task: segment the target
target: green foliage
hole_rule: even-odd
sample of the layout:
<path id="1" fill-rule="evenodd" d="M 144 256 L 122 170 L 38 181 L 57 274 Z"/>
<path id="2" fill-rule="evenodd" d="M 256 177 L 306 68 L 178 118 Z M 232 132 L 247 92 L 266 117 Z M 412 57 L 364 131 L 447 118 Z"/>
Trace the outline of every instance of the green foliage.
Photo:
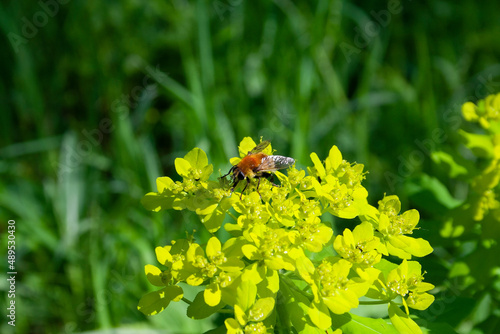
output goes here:
<path id="1" fill-rule="evenodd" d="M 500 276 L 498 256 L 500 248 L 500 185 L 500 94 L 488 96 L 476 103 L 467 102 L 462 105 L 463 118 L 467 121 L 458 132 L 462 145 L 469 150 L 449 148 L 445 151 L 433 151 L 432 158 L 451 178 L 457 178 L 466 191 L 464 196 L 459 199 L 453 198 L 443 183 L 434 178 L 432 182 L 419 182 L 420 186 L 432 191 L 433 195 L 429 196 L 428 201 L 439 200 L 443 203 L 440 220 L 442 223 L 438 229 L 439 237 L 433 244 L 439 253 L 444 252 L 453 260 L 448 263 L 438 260 L 446 269 L 442 282 L 443 289 L 453 297 L 437 301 L 441 304 L 450 304 L 447 311 L 437 314 L 437 320 L 452 324 L 460 331 L 465 331 L 472 327 L 484 330 L 484 332 L 496 332 L 498 327 L 495 323 L 498 316 L 496 312 L 500 303 Z M 421 180 L 430 179 L 424 176 Z M 458 152 L 466 152 L 464 156 Z"/>
<path id="2" fill-rule="evenodd" d="M 462 177 L 466 180 L 469 186 L 469 192 L 459 207 L 452 211 L 441 232 L 442 236 L 446 238 L 452 237 L 462 237 L 468 240 L 478 240 L 487 249 L 496 246 L 500 233 L 499 223 L 500 219 L 499 185 L 500 177 L 500 94 L 489 96 L 475 104 L 468 102 L 463 105 L 462 110 L 465 119 L 470 122 L 478 123 L 482 129 L 482 133 L 471 133 L 461 129 L 460 134 L 465 146 L 473 153 L 476 159 L 474 164 L 466 167 L 461 166 L 458 159 L 448 161 L 451 167 L 450 171 L 460 169 L 468 171 Z"/>
<path id="3" fill-rule="evenodd" d="M 223 241 L 214 235 L 205 244 L 197 244 L 193 238 L 173 240 L 170 245 L 156 248 L 156 255 L 162 269 L 152 265 L 145 266 L 146 275 L 151 284 L 163 288 L 147 294 L 139 301 L 138 309 L 146 315 L 154 315 L 164 310 L 172 302 L 183 300 L 189 304 L 188 315 L 198 320 L 217 312 L 229 313 L 233 316 L 224 321 L 228 333 L 272 333 L 276 331 L 287 332 L 310 333 L 353 326 L 350 322 L 335 324 L 335 315 L 344 315 L 361 306 L 360 298 L 366 297 L 369 303 L 387 304 L 389 318 L 392 324 L 388 328 L 407 333 L 422 333 L 420 327 L 410 316 L 409 308 L 425 311 L 435 298 L 427 292 L 435 286 L 424 282 L 421 265 L 410 258 L 428 255 L 434 250 L 425 239 L 409 237 L 417 227 L 419 215 L 415 209 L 401 212 L 401 204 L 397 196 L 385 196 L 375 208 L 367 202 L 368 191 L 361 184 L 365 176 L 362 165 L 345 161 L 337 147 L 333 146 L 323 163 L 315 153 L 311 154 L 312 166 L 307 168 L 308 172 L 291 167 L 286 174 L 275 172 L 281 184 L 278 188 L 264 178 L 256 186 L 255 181 L 245 193 L 231 192 L 224 180 L 214 181 L 208 180 L 213 170 L 204 151 L 198 148 L 175 160 L 176 170 L 183 180 L 174 182 L 169 176 L 156 179 L 158 192 L 145 194 L 141 203 L 151 211 L 170 210 L 188 210 L 196 213 L 207 230 L 213 234 L 223 226 L 231 237 Z M 352 229 L 345 229 L 343 234 L 335 235 L 330 225 L 320 219 L 326 213 L 345 219 L 359 218 L 362 222 Z M 182 299 L 182 283 L 205 288 L 193 301 Z M 241 158 L 255 147 L 255 142 L 247 136 L 241 142 L 239 148 Z M 381 324 L 369 318 L 357 317 L 356 322 L 375 330 Z M 336 253 L 313 256 L 332 245 Z M 389 254 L 404 260 L 399 265 L 388 261 Z M 237 163 L 239 158 L 232 158 L 232 162 Z"/>
<path id="4" fill-rule="evenodd" d="M 184 210 L 153 214 L 136 203 L 152 188 L 158 175 L 175 175 L 174 157 L 183 157 L 191 147 L 201 147 L 208 155 L 215 171 L 230 168 L 226 157 L 237 156 L 236 139 L 250 134 L 270 139 L 280 152 L 296 159 L 298 168 L 306 168 L 312 148 L 324 160 L 334 142 L 348 161 L 362 161 L 371 171 L 364 183 L 372 204 L 387 192 L 398 194 L 405 209 L 417 207 L 422 217 L 413 235 L 430 241 L 436 252 L 420 260 L 428 281 L 437 286 L 436 302 L 425 311 L 411 310 L 421 316 L 417 323 L 443 334 L 439 320 L 463 332 L 499 333 L 494 284 L 475 294 L 462 288 L 461 281 L 491 279 L 496 252 L 476 252 L 475 258 L 467 258 L 480 242 L 478 227 L 468 239 L 460 228 L 452 229 L 453 238 L 441 238 L 439 221 L 464 201 L 469 190 L 465 171 L 474 171 L 485 163 L 456 145 L 460 105 L 467 100 L 475 102 L 498 89 L 499 34 L 498 0 L 428 1 L 399 1 L 401 12 L 385 16 L 390 2 L 333 0 L 303 1 L 171 0 L 132 1 L 20 1 L 2 1 L 0 13 L 0 71 L 0 250 L 7 250 L 6 221 L 16 219 L 18 279 L 16 283 L 16 333 L 55 333 L 160 330 L 172 333 L 201 333 L 222 320 L 221 316 L 191 321 L 183 302 L 171 302 L 162 316 L 146 317 L 134 307 L 150 283 L 138 268 L 155 261 L 152 249 L 197 228 L 200 242 L 209 240 L 209 231 L 199 227 L 199 217 Z M 414 143 L 428 138 L 438 128 L 447 134 L 430 149 L 443 150 L 438 165 L 425 158 L 406 169 L 407 154 L 419 148 Z M 359 334 L 364 326 L 356 317 L 374 311 L 368 307 L 332 317 L 332 323 Z M 300 313 L 306 297 L 290 288 L 289 295 L 301 302 L 277 304 L 275 308 Z M 234 208 L 227 200 L 209 217 L 214 226 Z M 202 287 L 183 286 L 183 297 L 190 300 L 203 299 Z M 332 229 L 338 234 L 356 220 L 334 219 Z M 188 312 L 202 316 L 213 309 L 206 305 Z M 6 283 L 6 261 L 0 261 L 0 280 Z M 397 182 L 388 188 L 386 173 L 398 174 Z M 11 333 L 13 329 L 4 320 L 0 325 L 0 333 Z M 448 179 L 446 158 L 457 163 Z M 312 256 L 331 255 L 332 244 Z M 56 15 L 47 14 L 47 7 L 59 3 Z M 333 219 L 328 212 L 320 218 L 327 225 Z M 12 33 L 21 37 L 21 44 L 12 43 Z M 231 221 L 216 233 L 221 239 Z M 345 45 L 353 46 L 355 52 L 346 56 Z M 281 220 L 292 227 L 289 216 Z M 470 123 L 463 128 L 472 133 Z"/>

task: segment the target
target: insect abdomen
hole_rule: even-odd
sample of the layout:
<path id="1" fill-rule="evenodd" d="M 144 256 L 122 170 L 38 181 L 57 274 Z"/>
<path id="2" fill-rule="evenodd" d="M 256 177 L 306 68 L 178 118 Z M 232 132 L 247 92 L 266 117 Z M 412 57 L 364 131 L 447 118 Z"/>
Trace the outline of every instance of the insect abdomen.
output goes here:
<path id="1" fill-rule="evenodd" d="M 258 154 L 253 154 L 245 156 L 240 162 L 238 165 L 238 167 L 245 177 L 254 177 L 255 175 L 254 171 L 255 171 L 260 164 L 261 164 L 262 160 L 266 155 L 262 153 L 256 153 Z"/>

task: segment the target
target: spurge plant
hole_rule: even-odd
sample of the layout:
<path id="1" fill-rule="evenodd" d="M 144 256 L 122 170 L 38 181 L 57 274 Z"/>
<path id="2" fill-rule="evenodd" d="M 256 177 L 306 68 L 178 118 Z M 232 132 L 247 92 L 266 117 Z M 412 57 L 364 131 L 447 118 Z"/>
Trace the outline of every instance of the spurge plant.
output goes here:
<path id="1" fill-rule="evenodd" d="M 175 160 L 175 168 L 183 181 L 174 181 L 168 177 L 157 178 L 157 191 L 145 195 L 141 203 L 151 211 L 171 210 L 188 210 L 196 213 L 204 227 L 213 235 L 207 242 L 200 244 L 192 237 L 172 241 L 170 245 L 156 248 L 156 256 L 160 266 L 146 265 L 145 270 L 148 281 L 159 289 L 141 297 L 138 309 L 146 315 L 154 315 L 164 310 L 172 302 L 188 302 L 187 316 L 198 320 L 219 312 L 229 315 L 219 330 L 229 333 L 306 333 L 359 332 L 360 328 L 370 328 L 383 332 L 422 333 L 421 329 L 410 316 L 410 309 L 425 310 L 435 299 L 429 292 L 434 286 L 424 282 L 421 265 L 412 257 L 422 257 L 434 251 L 425 239 L 411 237 L 419 221 L 419 211 L 409 210 L 401 213 L 401 204 L 397 196 L 385 196 L 375 208 L 367 202 L 368 191 L 361 184 L 366 175 L 363 165 L 344 161 L 338 147 L 333 146 L 323 162 L 314 152 L 310 156 L 313 164 L 304 171 L 291 166 L 286 174 L 276 171 L 279 187 L 266 179 L 262 179 L 256 192 L 257 182 L 253 182 L 241 193 L 242 184 L 232 192 L 227 180 L 209 180 L 214 168 L 209 164 L 205 152 L 198 148 Z M 387 304 L 389 321 L 362 317 L 349 312 L 361 305 Z M 344 219 L 352 219 L 352 227 L 336 235 L 330 222 L 322 217 L 329 214 Z M 234 166 L 257 145 L 248 137 L 243 139 L 239 146 L 240 158 L 230 159 Z M 183 297 L 183 288 L 187 285 L 203 287 L 193 301 Z M 231 237 L 221 241 L 215 234 L 223 225 Z M 269 144 L 262 153 L 272 155 L 272 149 Z M 388 260 L 389 255 L 393 259 L 401 259 L 395 263 Z"/>

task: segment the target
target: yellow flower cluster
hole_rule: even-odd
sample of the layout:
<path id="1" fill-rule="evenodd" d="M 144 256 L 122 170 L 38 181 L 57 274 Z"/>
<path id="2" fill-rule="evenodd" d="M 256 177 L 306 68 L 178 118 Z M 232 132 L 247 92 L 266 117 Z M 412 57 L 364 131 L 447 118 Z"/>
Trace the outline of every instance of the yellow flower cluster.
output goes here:
<path id="1" fill-rule="evenodd" d="M 472 217 L 474 221 L 482 221 L 488 213 L 492 212 L 497 221 L 500 221 L 500 203 L 498 195 L 498 186 L 500 182 L 500 94 L 486 96 L 485 99 L 478 101 L 477 105 L 471 102 L 466 102 L 462 108 L 462 112 L 465 119 L 471 122 L 478 122 L 487 133 L 481 134 L 475 134 L 460 130 L 460 133 L 464 140 L 466 146 L 471 149 L 474 154 L 479 157 L 489 161 L 488 165 L 483 165 L 471 182 L 473 193 L 470 199 L 471 205 Z"/>
<path id="2" fill-rule="evenodd" d="M 397 196 L 388 196 L 379 202 L 378 209 L 367 203 L 368 192 L 361 184 L 365 176 L 362 165 L 344 161 L 338 148 L 333 146 L 324 162 L 315 153 L 311 154 L 312 165 L 305 171 L 291 167 L 286 174 L 275 172 L 281 185 L 277 187 L 265 179 L 261 179 L 257 193 L 256 184 L 251 184 L 242 195 L 238 187 L 232 194 L 226 181 L 209 181 L 213 168 L 202 149 L 195 148 L 184 157 L 176 159 L 175 167 L 182 180 L 175 182 L 169 177 L 157 178 L 158 192 L 146 194 L 141 202 L 148 209 L 154 211 L 171 209 L 194 211 L 209 232 L 214 233 L 223 226 L 232 237 L 223 241 L 214 236 L 204 245 L 186 239 L 173 241 L 172 245 L 156 248 L 156 256 L 163 269 L 150 265 L 145 266 L 148 281 L 162 289 L 144 295 L 138 307 L 141 312 L 151 315 L 161 312 L 173 301 L 185 300 L 190 303 L 188 315 L 194 318 L 203 318 L 229 306 L 235 315 L 224 322 L 228 333 L 271 333 L 276 328 L 292 328 L 300 334 L 335 328 L 332 322 L 332 314 L 343 314 L 360 305 L 359 298 L 366 296 L 394 308 L 396 298 L 402 298 L 406 313 L 389 311 L 394 327 L 415 325 L 408 315 L 408 308 L 424 309 L 432 303 L 433 297 L 426 292 L 433 286 L 422 281 L 421 269 L 417 262 L 405 260 L 415 256 L 424 256 L 433 251 L 427 241 L 408 236 L 418 225 L 419 215 L 415 209 L 399 214 L 401 205 Z M 359 218 L 362 223 L 335 236 L 331 225 L 320 218 L 326 213 L 345 219 Z M 195 286 L 205 286 L 204 290 L 192 301 L 184 299 L 180 282 Z M 256 146 L 251 138 L 245 138 L 240 144 L 240 158 Z M 404 260 L 400 267 L 382 258 L 388 255 L 394 255 Z M 239 158 L 234 158 L 230 160 L 235 165 Z M 225 217 L 231 217 L 232 222 L 225 222 Z"/>

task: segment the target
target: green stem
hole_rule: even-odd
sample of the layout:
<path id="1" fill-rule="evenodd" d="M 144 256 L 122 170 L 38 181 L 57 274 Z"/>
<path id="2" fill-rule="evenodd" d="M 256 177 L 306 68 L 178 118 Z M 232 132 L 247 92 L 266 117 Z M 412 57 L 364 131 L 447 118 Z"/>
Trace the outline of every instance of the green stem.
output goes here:
<path id="1" fill-rule="evenodd" d="M 192 303 L 191 301 L 184 297 L 183 296 L 182 301 L 183 301 L 189 305 L 193 304 Z"/>
<path id="2" fill-rule="evenodd" d="M 229 216 L 235 220 L 235 223 L 237 221 L 237 217 L 234 215 L 228 210 L 227 213 Z"/>
<path id="3" fill-rule="evenodd" d="M 386 304 L 390 302 L 390 300 L 381 300 L 377 301 L 359 301 L 359 304 L 362 305 L 377 305 Z"/>
<path id="4" fill-rule="evenodd" d="M 311 295 L 307 292 L 305 290 L 306 290 L 310 287 L 308 286 L 306 286 L 303 291 L 297 287 L 294 283 L 289 280 L 289 278 L 285 277 L 280 275 L 280 284 L 283 283 L 287 285 L 289 289 L 294 290 L 304 296 L 309 299 Z"/>
<path id="5" fill-rule="evenodd" d="M 291 323 L 290 316 L 285 304 L 283 302 L 284 298 L 281 291 L 277 292 L 276 304 L 275 306 L 277 318 L 276 321 L 276 326 L 278 330 L 279 328 L 279 332 L 288 333 L 292 332 L 290 326 Z"/>

